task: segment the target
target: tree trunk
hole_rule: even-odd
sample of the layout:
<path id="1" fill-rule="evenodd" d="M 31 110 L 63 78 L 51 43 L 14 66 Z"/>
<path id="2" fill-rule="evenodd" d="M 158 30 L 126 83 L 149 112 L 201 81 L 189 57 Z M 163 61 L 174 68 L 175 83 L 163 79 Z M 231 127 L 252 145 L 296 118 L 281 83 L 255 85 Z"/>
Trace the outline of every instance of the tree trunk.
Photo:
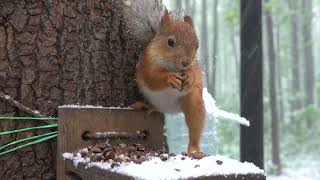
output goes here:
<path id="1" fill-rule="evenodd" d="M 182 0 L 176 0 L 175 2 L 175 6 L 177 10 L 181 10 L 182 8 Z"/>
<path id="2" fill-rule="evenodd" d="M 202 63 L 201 63 L 205 69 L 205 74 L 207 85 L 207 87 L 210 87 L 209 83 L 208 85 L 209 80 L 208 71 L 208 39 L 207 22 L 207 2 L 206 0 L 202 0 L 202 4 L 201 19 L 202 19 L 201 24 L 201 57 L 200 59 Z"/>
<path id="3" fill-rule="evenodd" d="M 300 66 L 301 68 L 299 57 L 300 57 L 299 52 L 298 33 L 299 33 L 298 28 L 298 16 L 297 18 L 298 12 L 297 13 L 298 8 L 298 4 L 297 2 L 292 0 L 288 0 L 289 7 L 291 12 L 290 14 L 291 18 L 290 17 L 291 30 L 290 35 L 291 33 L 291 49 L 292 67 L 291 71 L 292 75 L 292 93 L 295 98 L 291 101 L 291 110 L 292 112 L 301 108 L 301 99 L 299 95 L 301 94 L 301 86 L 300 81 L 301 73 Z"/>
<path id="4" fill-rule="evenodd" d="M 212 50 L 212 59 L 213 61 L 211 66 L 212 68 L 212 72 L 210 80 L 210 87 L 209 91 L 212 95 L 214 97 L 217 95 L 215 94 L 216 88 L 216 70 L 217 64 L 218 46 L 218 40 L 219 34 L 218 29 L 219 31 L 218 20 L 218 0 L 214 0 L 213 7 L 213 38 L 212 43 L 213 41 Z"/>
<path id="5" fill-rule="evenodd" d="M 276 49 L 278 53 L 276 53 L 276 57 L 277 61 L 276 66 L 276 76 L 278 88 L 277 87 L 278 95 L 279 113 L 279 119 L 280 117 L 279 124 L 282 120 L 283 122 L 285 117 L 284 105 L 283 88 L 281 76 L 281 59 L 280 54 L 281 50 L 280 43 L 280 28 L 278 24 L 275 28 L 276 30 L 276 37 L 275 35 L 276 43 Z"/>
<path id="6" fill-rule="evenodd" d="M 311 106 L 315 104 L 315 84 L 314 61 L 313 48 L 312 27 L 312 17 L 313 19 L 312 10 L 312 0 L 304 0 L 302 4 L 304 18 L 303 19 L 303 31 L 302 36 L 303 34 L 304 50 L 304 61 L 305 59 L 304 66 L 305 72 L 304 76 L 306 101 L 306 107 Z M 308 118 L 307 119 L 307 125 L 309 129 L 312 125 L 312 119 Z"/>
<path id="7" fill-rule="evenodd" d="M 274 44 L 273 33 L 273 25 L 271 12 L 267 10 L 266 13 L 266 22 L 268 38 L 269 68 L 269 83 L 270 105 L 271 113 L 272 125 L 271 129 L 272 139 L 272 161 L 274 165 L 276 168 L 276 172 L 279 174 L 281 171 L 280 150 L 279 147 L 279 128 L 278 107 L 277 101 L 276 84 L 276 60 Z"/>
<path id="8" fill-rule="evenodd" d="M 122 16 L 123 7 L 120 1 L 85 1 L 81 0 L 69 1 L 51 1 L 39 0 L 35 1 L 19 0 L 5 0 L 0 2 L 0 91 L 9 95 L 23 104 L 48 116 L 57 117 L 57 106 L 64 104 L 88 104 L 106 106 L 127 106 L 140 97 L 134 81 L 135 65 L 140 51 L 132 38 L 127 35 Z M 55 179 L 56 141 L 42 143 L 0 157 L 0 179 Z M 16 122 L 2 121 L 0 125 L 0 131 L 4 131 L 40 125 L 38 123 L 23 121 Z M 45 132 L 43 131 L 34 131 L 4 136 L 0 137 L 0 145 L 28 136 Z M 21 112 L 0 100 L 0 116 L 22 116 Z"/>
<path id="9" fill-rule="evenodd" d="M 231 28 L 230 39 L 233 51 L 234 58 L 235 64 L 236 73 L 237 77 L 240 77 L 240 67 L 239 63 L 240 63 L 239 57 L 238 48 L 235 32 L 234 25 L 233 25 L 229 28 Z M 237 79 L 237 81 L 241 80 L 239 79 L 241 78 Z"/>
<path id="10" fill-rule="evenodd" d="M 193 18 L 194 18 L 196 6 L 196 4 L 195 0 L 185 0 L 185 3 L 187 15 L 189 15 Z"/>

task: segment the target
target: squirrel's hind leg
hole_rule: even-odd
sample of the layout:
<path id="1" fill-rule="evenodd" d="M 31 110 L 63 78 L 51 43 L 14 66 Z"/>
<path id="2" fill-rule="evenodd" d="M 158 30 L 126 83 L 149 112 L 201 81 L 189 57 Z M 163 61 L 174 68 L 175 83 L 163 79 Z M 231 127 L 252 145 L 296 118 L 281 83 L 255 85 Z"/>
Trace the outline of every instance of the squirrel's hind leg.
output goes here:
<path id="1" fill-rule="evenodd" d="M 189 137 L 188 152 L 189 156 L 193 157 L 198 159 L 204 157 L 205 155 L 200 149 L 200 142 L 201 136 L 205 121 L 205 110 L 204 103 L 202 97 L 201 91 L 197 91 L 200 89 L 195 89 L 195 90 L 191 92 L 187 95 L 182 98 L 182 109 L 184 113 L 187 126 L 188 126 L 189 132 Z"/>

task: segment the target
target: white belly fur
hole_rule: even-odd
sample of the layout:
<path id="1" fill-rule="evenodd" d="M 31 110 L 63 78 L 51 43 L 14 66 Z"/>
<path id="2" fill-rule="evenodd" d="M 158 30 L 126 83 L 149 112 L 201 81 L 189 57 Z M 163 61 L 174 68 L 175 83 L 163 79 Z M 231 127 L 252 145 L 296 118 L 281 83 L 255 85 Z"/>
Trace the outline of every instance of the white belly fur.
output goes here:
<path id="1" fill-rule="evenodd" d="M 160 91 L 152 91 L 148 88 L 142 85 L 141 87 L 140 85 L 140 89 L 146 99 L 156 107 L 156 110 L 165 113 L 176 113 L 181 112 L 181 107 L 179 102 L 181 97 L 187 94 L 186 92 L 181 92 L 176 89 L 170 87 L 170 88 Z"/>

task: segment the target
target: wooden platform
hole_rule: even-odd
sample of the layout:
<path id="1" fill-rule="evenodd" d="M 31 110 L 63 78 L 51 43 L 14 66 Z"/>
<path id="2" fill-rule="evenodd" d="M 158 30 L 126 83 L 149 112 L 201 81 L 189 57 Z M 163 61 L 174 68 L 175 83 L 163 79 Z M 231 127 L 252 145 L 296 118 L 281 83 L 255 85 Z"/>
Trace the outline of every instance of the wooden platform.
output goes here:
<path id="1" fill-rule="evenodd" d="M 81 107 L 73 107 L 59 107 L 59 118 L 57 158 L 57 180 L 74 179 L 67 174 L 78 174 L 85 179 L 86 179 L 85 173 L 90 177 L 94 176 L 89 171 L 83 170 L 85 172 L 80 171 L 72 166 L 67 166 L 66 161 L 63 160 L 62 155 L 65 152 L 73 152 L 80 149 L 97 143 L 97 140 L 84 140 L 82 137 L 85 132 L 119 132 L 134 133 L 138 131 L 148 131 L 148 136 L 143 140 L 138 140 L 137 143 L 143 144 L 148 147 L 158 149 L 163 149 L 164 145 L 163 126 L 164 128 L 164 116 L 160 113 L 153 113 L 149 115 L 142 111 L 127 109 L 103 108 Z M 120 142 L 128 143 L 128 140 L 113 140 L 109 143 L 122 143 Z"/>
<path id="2" fill-rule="evenodd" d="M 72 169 L 74 170 L 67 175 L 70 177 L 72 177 L 72 179 L 91 180 L 132 180 L 136 179 L 136 178 L 121 174 L 107 170 L 102 170 L 96 167 L 94 167 L 86 168 L 84 164 L 79 163 L 78 167 L 74 169 L 73 161 L 70 160 L 66 160 L 67 168 L 68 169 Z M 222 175 L 206 176 L 194 178 L 188 178 L 188 180 L 264 180 L 267 178 L 262 174 L 245 174 L 247 175 L 239 174 L 231 174 L 227 175 Z"/>
<path id="3" fill-rule="evenodd" d="M 164 149 L 164 135 L 163 137 L 164 117 L 162 113 L 153 113 L 147 116 L 146 112 L 129 109 L 125 109 L 81 107 L 59 107 L 59 127 L 57 163 L 57 179 L 60 180 L 79 180 L 104 180 L 113 179 L 122 180 L 135 179 L 134 177 L 110 171 L 111 170 L 103 170 L 97 167 L 86 168 L 86 165 L 80 163 L 76 168 L 71 160 L 63 160 L 62 154 L 66 152 L 74 152 L 85 147 L 96 144 L 98 140 L 92 140 L 83 139 L 83 134 L 87 132 L 122 132 L 133 133 L 139 131 L 147 131 L 148 135 L 145 139 L 135 141 L 135 143 L 139 143 L 151 148 L 160 149 Z M 225 180 L 229 180 L 233 179 L 238 180 L 242 179 L 249 180 L 261 179 L 263 180 L 267 178 L 262 174 L 230 174 L 226 175 L 219 175 L 191 178 L 187 179 Z M 132 143 L 132 141 L 126 140 L 113 140 L 109 143 Z"/>

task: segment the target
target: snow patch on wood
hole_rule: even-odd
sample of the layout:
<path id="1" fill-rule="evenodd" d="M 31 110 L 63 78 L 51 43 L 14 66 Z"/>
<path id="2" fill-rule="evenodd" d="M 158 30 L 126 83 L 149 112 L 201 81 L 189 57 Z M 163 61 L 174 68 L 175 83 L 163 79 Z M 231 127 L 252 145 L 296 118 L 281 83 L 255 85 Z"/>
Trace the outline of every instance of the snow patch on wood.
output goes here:
<path id="1" fill-rule="evenodd" d="M 233 159 L 218 155 L 214 156 L 210 156 L 203 158 L 199 160 L 189 158 L 184 156 L 180 154 L 173 157 L 169 157 L 167 161 L 162 161 L 160 158 L 156 157 L 141 163 L 142 164 L 136 164 L 132 162 L 128 163 L 123 163 L 118 167 L 111 168 L 111 163 L 107 162 L 90 162 L 90 158 L 82 158 L 80 153 L 75 154 L 69 153 L 64 153 L 63 156 L 64 159 L 72 160 L 75 167 L 80 163 L 85 164 L 87 168 L 93 167 L 97 167 L 104 170 L 108 170 L 122 174 L 124 174 L 142 179 L 177 179 L 184 178 L 205 176 L 216 175 L 228 175 L 235 174 L 239 175 L 254 174 L 264 174 L 264 170 L 261 169 L 251 163 L 245 162 L 243 163 Z"/>
<path id="2" fill-rule="evenodd" d="M 77 109 L 86 108 L 95 108 L 100 109 L 98 108 L 103 109 L 133 109 L 129 107 L 105 107 L 101 106 L 87 105 L 71 104 L 65 104 L 67 105 L 62 105 L 58 107 L 61 108 L 79 108 Z"/>

